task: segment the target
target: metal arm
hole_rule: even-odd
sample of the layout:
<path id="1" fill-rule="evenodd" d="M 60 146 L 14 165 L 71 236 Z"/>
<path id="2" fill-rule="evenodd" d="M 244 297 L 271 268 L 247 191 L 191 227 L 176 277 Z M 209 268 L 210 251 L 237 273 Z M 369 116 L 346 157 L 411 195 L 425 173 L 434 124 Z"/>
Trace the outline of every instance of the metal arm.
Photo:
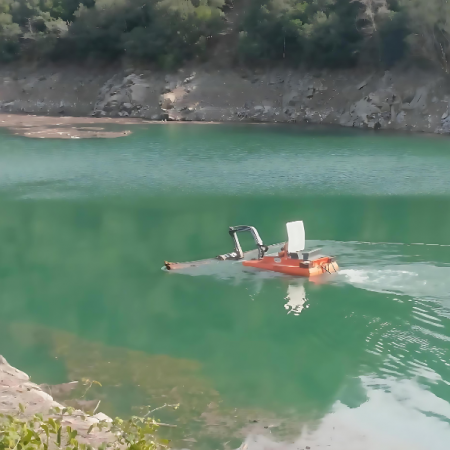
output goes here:
<path id="1" fill-rule="evenodd" d="M 233 239 L 234 243 L 235 251 L 238 256 L 238 259 L 244 259 L 244 254 L 241 247 L 237 234 L 239 232 L 250 231 L 255 241 L 256 245 L 258 249 L 258 259 L 262 259 L 265 253 L 269 249 L 263 243 L 259 235 L 257 230 L 251 226 L 242 225 L 240 226 L 229 227 L 229 234 Z"/>

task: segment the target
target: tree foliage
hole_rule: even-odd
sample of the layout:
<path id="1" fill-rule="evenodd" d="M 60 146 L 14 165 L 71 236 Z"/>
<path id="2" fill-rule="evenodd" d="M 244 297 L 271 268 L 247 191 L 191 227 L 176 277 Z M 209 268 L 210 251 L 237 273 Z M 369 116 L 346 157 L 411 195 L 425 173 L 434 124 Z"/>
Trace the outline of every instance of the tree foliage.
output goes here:
<path id="1" fill-rule="evenodd" d="M 198 55 L 204 48 L 205 37 L 212 35 L 223 23 L 221 16 L 220 3 L 203 0 L 196 6 L 189 0 L 163 0 L 158 2 L 153 0 L 96 0 L 94 6 L 89 8 L 82 4 L 75 14 L 75 19 L 66 36 L 60 43 L 56 50 L 58 55 L 71 54 L 81 58 L 89 54 L 106 59 L 115 59 L 125 55 L 132 59 L 158 61 L 164 66 L 171 66 Z"/>
<path id="2" fill-rule="evenodd" d="M 240 50 L 242 55 L 249 60 L 278 60 L 287 59 L 294 62 L 314 63 L 324 66 L 330 66 L 351 65 L 357 61 L 358 45 L 362 38 L 356 29 L 354 20 L 359 6 L 346 0 L 263 0 L 253 2 L 253 8 L 244 19 L 240 42 Z"/>
<path id="3" fill-rule="evenodd" d="M 440 65 L 447 71 L 450 54 L 450 5 L 444 0 L 234 0 L 236 9 L 242 6 L 232 32 L 240 32 L 237 47 L 232 49 L 239 60 L 248 63 L 263 63 L 279 61 L 323 67 L 343 67 L 359 64 L 381 66 L 389 66 L 405 57 L 426 59 Z M 224 29 L 224 0 L 80 0 L 0 0 L 0 61 L 10 61 L 16 58 L 81 59 L 92 58 L 109 61 L 125 57 L 134 60 L 158 63 L 161 67 L 171 68 L 197 56 L 208 57 L 208 49 Z"/>
<path id="4" fill-rule="evenodd" d="M 166 66 L 174 65 L 197 55 L 206 50 L 206 43 L 209 37 L 219 32 L 223 26 L 222 0 L 134 0 L 85 0 L 80 3 L 74 0 L 0 0 L 0 58 L 6 62 L 22 55 L 30 55 L 49 58 L 76 58 L 83 59 L 90 56 L 107 60 L 128 56 L 133 59 L 141 59 L 158 62 Z"/>

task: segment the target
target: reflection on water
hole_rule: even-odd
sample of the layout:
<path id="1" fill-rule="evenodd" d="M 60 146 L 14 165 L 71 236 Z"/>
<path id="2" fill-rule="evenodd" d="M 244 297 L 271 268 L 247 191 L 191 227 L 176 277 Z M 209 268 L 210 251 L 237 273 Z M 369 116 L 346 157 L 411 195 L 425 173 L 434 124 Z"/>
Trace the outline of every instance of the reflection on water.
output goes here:
<path id="1" fill-rule="evenodd" d="M 284 299 L 288 300 L 284 306 L 288 313 L 288 314 L 293 313 L 293 315 L 298 316 L 305 307 L 307 308 L 310 305 L 305 305 L 307 300 L 305 290 L 303 284 L 296 285 L 289 285 L 287 295 Z"/>
<path id="2" fill-rule="evenodd" d="M 450 420 L 449 404 L 432 393 L 426 391 L 414 380 L 377 379 L 376 377 L 362 376 L 358 380 L 368 399 L 357 408 L 351 408 L 338 401 L 333 406 L 332 410 L 319 424 L 312 427 L 307 424 L 295 438 L 287 440 L 280 440 L 268 433 L 248 434 L 244 445 L 250 450 L 257 450 L 263 448 L 269 450 L 295 450 L 301 448 L 331 448 L 335 450 L 420 450 L 424 449 L 447 450 L 450 437 L 450 427 L 444 422 Z"/>

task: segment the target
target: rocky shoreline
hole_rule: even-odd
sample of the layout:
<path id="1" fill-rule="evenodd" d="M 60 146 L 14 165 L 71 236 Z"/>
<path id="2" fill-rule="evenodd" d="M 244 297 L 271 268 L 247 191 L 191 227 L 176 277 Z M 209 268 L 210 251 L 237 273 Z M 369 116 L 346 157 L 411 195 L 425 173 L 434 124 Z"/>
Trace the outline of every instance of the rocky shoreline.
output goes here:
<path id="1" fill-rule="evenodd" d="M 29 376 L 23 372 L 9 365 L 5 358 L 0 355 L 0 413 L 6 415 L 11 415 L 15 417 L 29 418 L 36 414 L 41 414 L 44 418 L 56 416 L 51 412 L 53 408 L 64 408 L 47 391 L 66 391 L 72 388 L 69 383 L 52 387 L 46 385 L 40 386 L 30 381 Z M 90 415 L 80 410 L 75 410 L 73 414 L 63 416 L 61 423 L 64 426 L 69 426 L 78 432 L 78 439 L 80 443 L 84 443 L 97 447 L 104 442 L 109 442 L 115 437 L 106 431 L 100 430 L 96 427 L 88 433 L 90 427 L 102 421 L 110 422 L 112 420 L 103 413 L 98 413 L 94 415 Z"/>
<path id="2" fill-rule="evenodd" d="M 12 68 L 0 70 L 0 113 L 33 114 L 41 116 L 73 116 L 105 118 L 139 119 L 160 121 L 295 123 L 329 124 L 361 128 L 430 132 L 442 134 L 450 133 L 450 82 L 444 73 L 416 69 L 404 70 L 397 69 L 383 72 L 351 71 L 323 71 L 311 72 L 278 68 L 268 70 L 232 69 L 213 69 L 206 67 L 183 68 L 173 74 L 141 69 L 101 70 L 74 68 Z"/>

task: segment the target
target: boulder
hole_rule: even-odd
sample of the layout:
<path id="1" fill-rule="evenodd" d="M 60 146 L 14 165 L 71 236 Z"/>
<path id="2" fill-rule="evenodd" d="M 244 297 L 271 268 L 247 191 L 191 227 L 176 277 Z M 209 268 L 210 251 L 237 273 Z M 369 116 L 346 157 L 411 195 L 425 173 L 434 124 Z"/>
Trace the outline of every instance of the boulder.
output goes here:
<path id="1" fill-rule="evenodd" d="M 406 110 L 418 110 L 420 111 L 425 109 L 427 104 L 428 89 L 426 87 L 422 87 L 417 89 L 413 98 L 409 103 L 402 103 L 401 108 L 401 109 Z"/>
<path id="2" fill-rule="evenodd" d="M 196 76 L 196 72 L 193 72 L 190 76 L 184 79 L 184 83 L 188 83 L 192 81 L 195 77 Z"/>
<path id="3" fill-rule="evenodd" d="M 137 83 L 140 83 L 141 80 L 140 77 L 133 73 L 124 78 L 122 82 L 122 85 L 127 86 L 131 86 Z"/>
<path id="4" fill-rule="evenodd" d="M 405 122 L 405 118 L 406 114 L 404 111 L 400 111 L 397 115 L 395 120 L 396 120 L 397 123 L 402 124 Z"/>
<path id="5" fill-rule="evenodd" d="M 381 128 L 381 124 L 379 120 L 375 119 L 373 120 L 369 120 L 367 123 L 368 128 L 370 128 L 376 130 L 380 129 Z"/>
<path id="6" fill-rule="evenodd" d="M 148 85 L 144 83 L 138 83 L 140 84 L 135 84 L 130 87 L 129 94 L 131 102 L 135 104 L 140 104 L 145 103 L 145 97 L 146 99 Z"/>
<path id="7" fill-rule="evenodd" d="M 355 103 L 350 107 L 350 114 L 354 117 L 362 119 L 363 121 L 367 121 L 367 116 L 376 113 L 380 112 L 379 106 L 372 102 L 372 98 L 369 96 L 367 96 Z"/>
<path id="8" fill-rule="evenodd" d="M 171 109 L 174 107 L 174 103 L 176 99 L 175 95 L 172 93 L 168 93 L 163 95 L 162 95 L 160 100 L 161 108 L 165 110 Z"/>

